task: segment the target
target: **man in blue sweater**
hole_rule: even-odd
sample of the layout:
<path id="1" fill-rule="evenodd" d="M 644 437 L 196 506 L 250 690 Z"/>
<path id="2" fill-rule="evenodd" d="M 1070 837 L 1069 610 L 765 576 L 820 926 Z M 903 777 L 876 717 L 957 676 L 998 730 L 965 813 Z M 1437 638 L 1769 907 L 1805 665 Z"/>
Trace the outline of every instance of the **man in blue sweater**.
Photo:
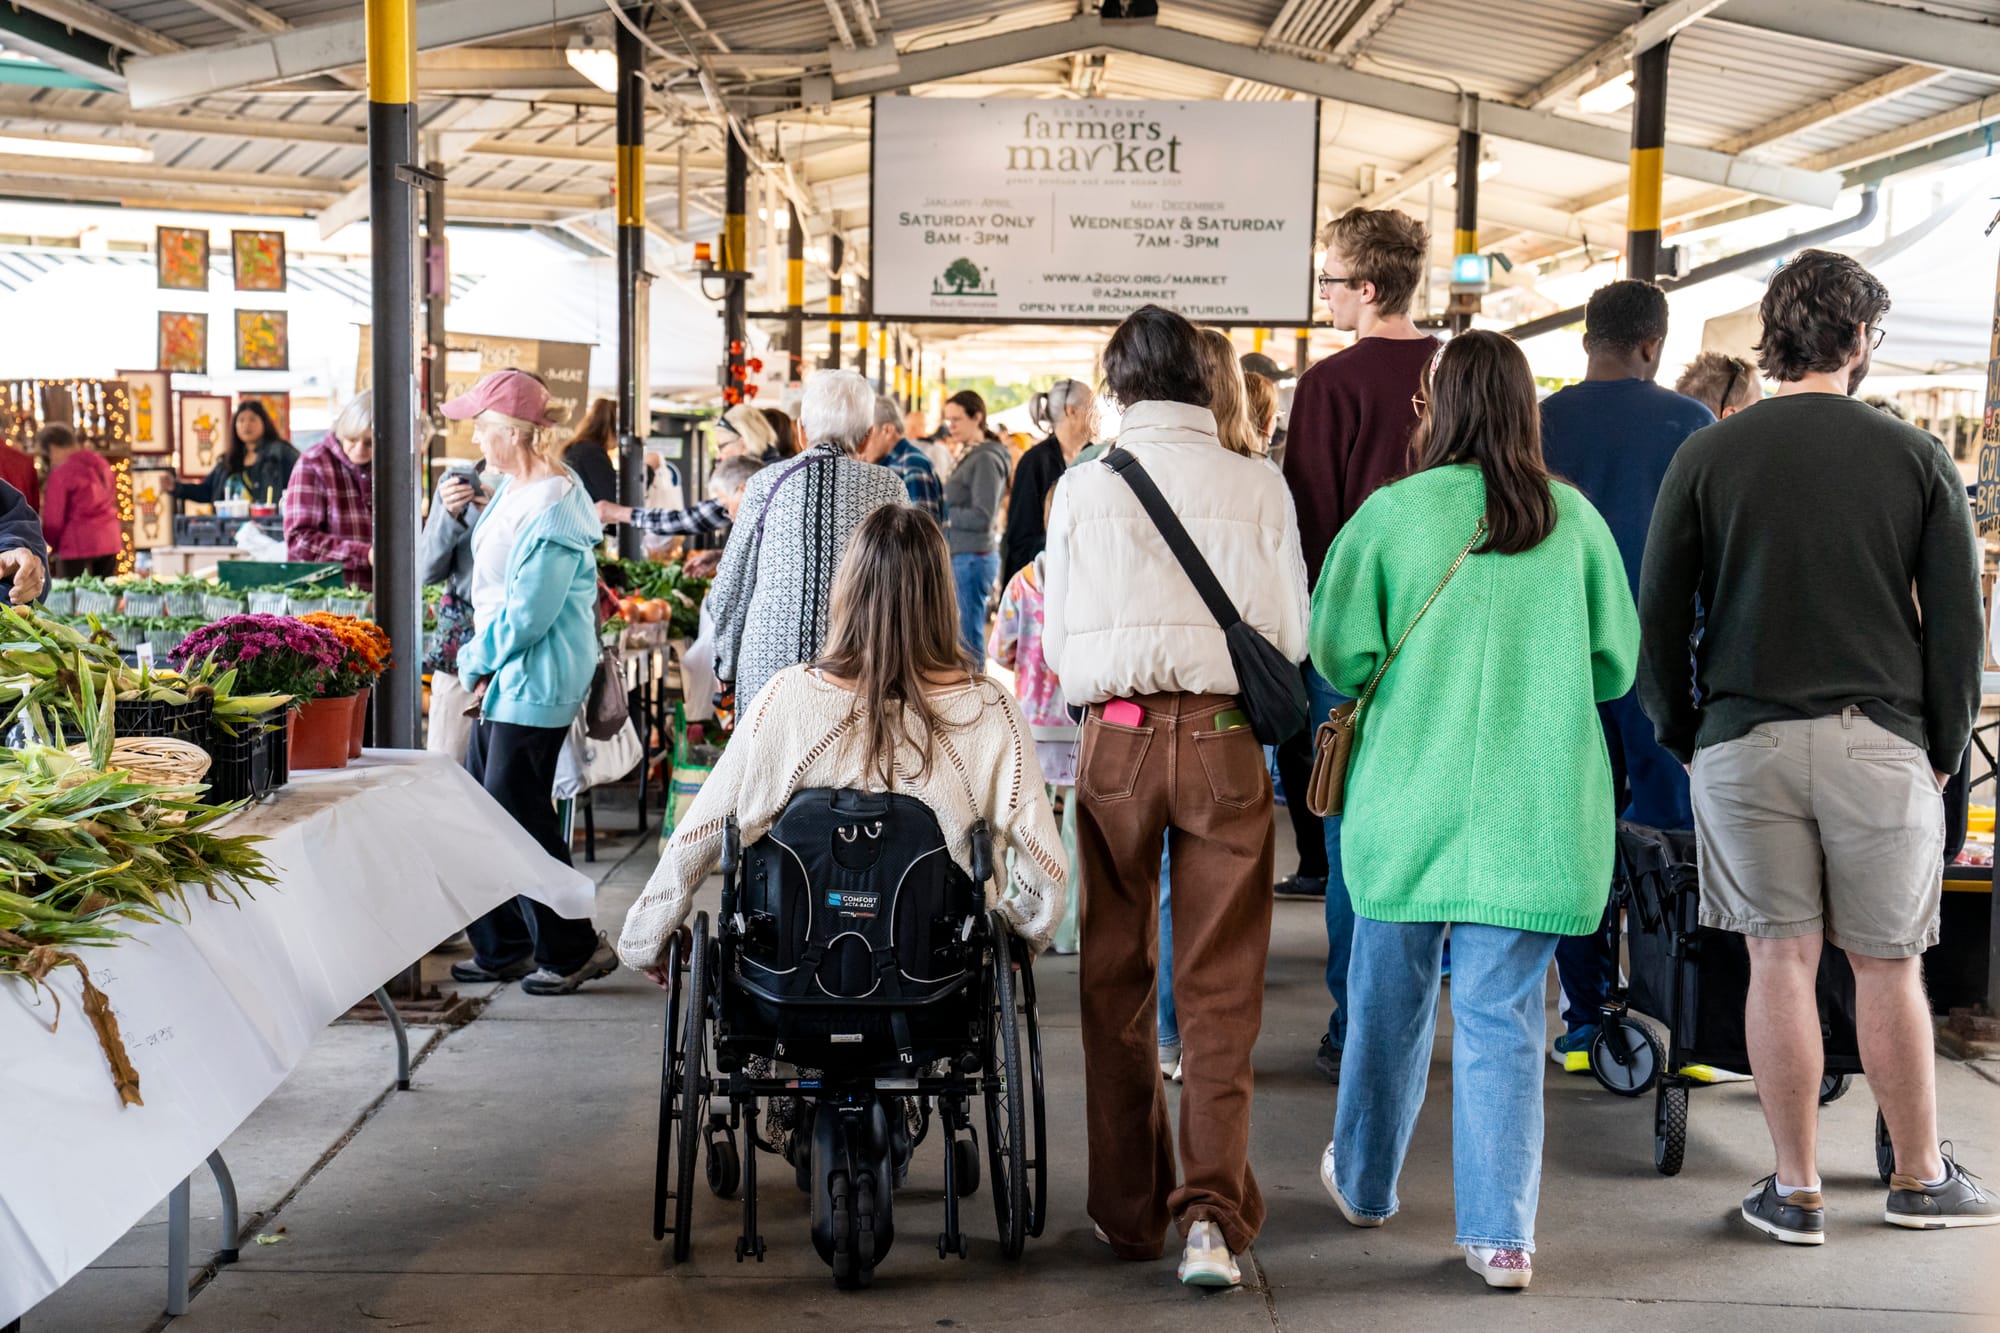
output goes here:
<path id="1" fill-rule="evenodd" d="M 1652 282 L 1622 279 L 1597 289 L 1588 303 L 1583 344 L 1588 358 L 1585 380 L 1545 399 L 1541 411 L 1543 452 L 1550 471 L 1580 488 L 1604 517 L 1621 552 L 1635 599 L 1649 525 L 1663 478 L 1683 440 L 1716 419 L 1700 402 L 1656 385 L 1669 318 L 1665 292 Z M 1599 707 L 1624 818 L 1653 827 L 1678 829 L 1692 826 L 1688 778 L 1681 764 L 1659 746 L 1634 692 Z M 1553 1044 L 1551 1059 L 1573 1073 L 1589 1072 L 1591 1042 L 1597 1033 L 1601 1009 L 1616 981 L 1617 955 L 1614 913 L 1609 909 L 1597 934 L 1564 939 L 1555 956 L 1564 994 L 1566 1032 Z"/>

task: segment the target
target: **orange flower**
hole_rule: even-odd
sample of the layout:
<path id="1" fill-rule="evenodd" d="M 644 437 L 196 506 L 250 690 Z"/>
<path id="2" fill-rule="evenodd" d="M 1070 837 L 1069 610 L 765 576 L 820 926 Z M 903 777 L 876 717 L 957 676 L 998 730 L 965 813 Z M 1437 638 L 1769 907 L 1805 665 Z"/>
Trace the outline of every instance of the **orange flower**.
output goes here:
<path id="1" fill-rule="evenodd" d="M 354 617 L 321 612 L 312 612 L 299 617 L 301 621 L 332 634 L 341 644 L 345 656 L 339 671 L 370 679 L 379 676 L 392 662 L 391 642 L 387 634 L 376 624 Z"/>

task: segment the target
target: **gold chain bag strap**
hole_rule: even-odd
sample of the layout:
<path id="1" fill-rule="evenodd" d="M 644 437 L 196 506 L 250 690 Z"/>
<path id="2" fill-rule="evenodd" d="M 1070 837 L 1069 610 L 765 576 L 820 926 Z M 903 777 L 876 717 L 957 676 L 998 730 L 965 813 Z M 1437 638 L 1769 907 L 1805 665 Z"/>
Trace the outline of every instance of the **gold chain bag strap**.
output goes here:
<path id="1" fill-rule="evenodd" d="M 1358 699 L 1350 700 L 1337 706 L 1316 730 L 1314 756 L 1305 799 L 1308 809 L 1319 818 L 1342 815 L 1347 774 L 1363 712 L 1373 697 L 1385 673 L 1416 626 L 1487 532 L 1486 519 L 1480 518 L 1475 533 L 1392 648 Z"/>

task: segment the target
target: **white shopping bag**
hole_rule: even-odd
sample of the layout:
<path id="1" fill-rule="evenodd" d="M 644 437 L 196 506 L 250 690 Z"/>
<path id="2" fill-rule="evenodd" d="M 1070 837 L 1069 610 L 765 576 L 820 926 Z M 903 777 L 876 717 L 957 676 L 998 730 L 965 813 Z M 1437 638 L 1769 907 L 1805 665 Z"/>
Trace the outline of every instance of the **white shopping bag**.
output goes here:
<path id="1" fill-rule="evenodd" d="M 552 794 L 556 800 L 570 799 L 593 787 L 617 781 L 628 775 L 643 758 L 643 747 L 632 719 L 628 717 L 617 735 L 606 741 L 591 740 L 588 736 L 580 713 L 569 729 L 559 756 Z"/>

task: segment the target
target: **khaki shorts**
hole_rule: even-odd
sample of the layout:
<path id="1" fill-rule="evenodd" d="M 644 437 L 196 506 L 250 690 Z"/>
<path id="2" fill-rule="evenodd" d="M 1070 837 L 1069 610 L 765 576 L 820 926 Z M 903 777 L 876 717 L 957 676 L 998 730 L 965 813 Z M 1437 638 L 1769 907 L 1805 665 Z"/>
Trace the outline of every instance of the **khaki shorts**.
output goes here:
<path id="1" fill-rule="evenodd" d="M 1702 925 L 1750 936 L 1781 939 L 1823 932 L 1830 944 L 1847 952 L 1885 959 L 1917 955 L 1938 941 L 1944 833 L 1942 798 L 1925 753 L 1850 708 L 1838 716 L 1760 724 L 1745 736 L 1698 750 L 1692 769 L 1692 798 L 1699 848 Z"/>

